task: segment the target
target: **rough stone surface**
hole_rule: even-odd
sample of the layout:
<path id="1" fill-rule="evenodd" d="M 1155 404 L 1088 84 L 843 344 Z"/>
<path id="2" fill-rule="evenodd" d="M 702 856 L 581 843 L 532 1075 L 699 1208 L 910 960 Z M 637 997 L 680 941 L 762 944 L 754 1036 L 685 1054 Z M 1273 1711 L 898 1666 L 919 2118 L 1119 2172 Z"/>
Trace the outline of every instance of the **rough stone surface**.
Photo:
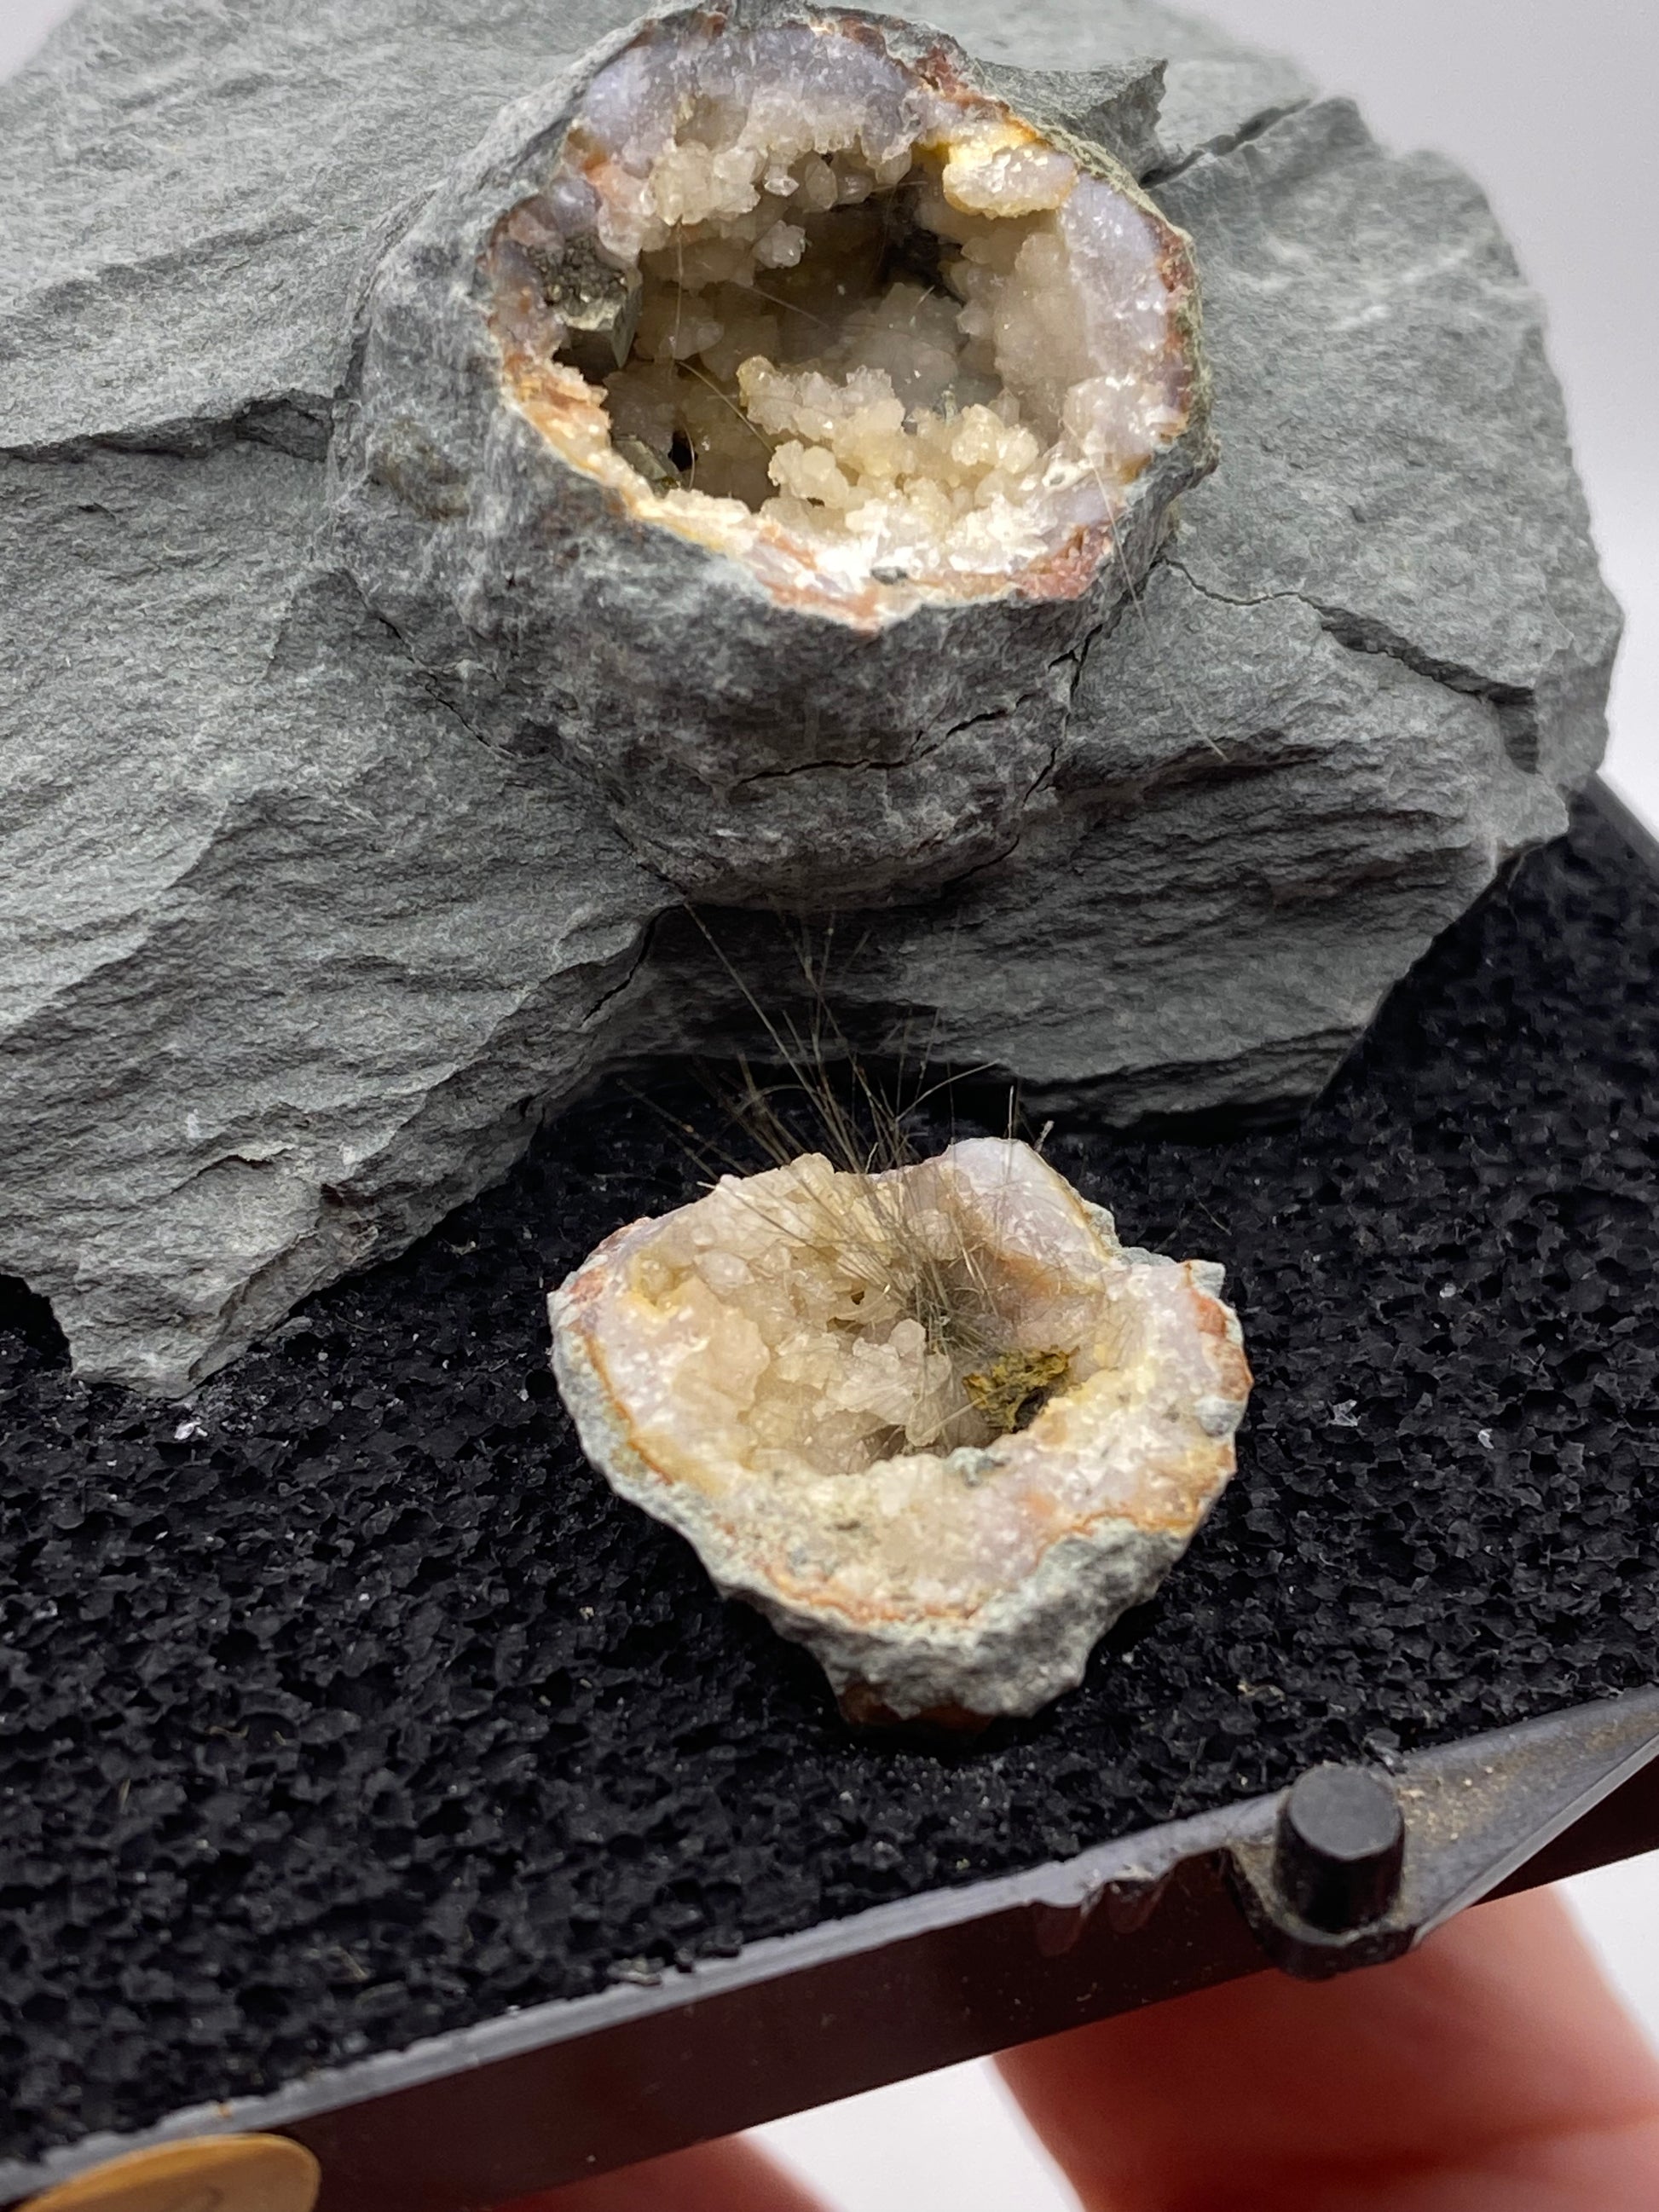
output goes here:
<path id="1" fill-rule="evenodd" d="M 835 1170 L 818 1155 L 750 1177 L 728 1176 L 692 1206 L 634 1223 L 606 1240 L 550 1299 L 555 1370 L 586 1454 L 619 1493 L 688 1537 L 722 1595 L 745 1598 L 819 1660 L 849 1717 L 970 1723 L 1033 1712 L 1080 1681 L 1097 1641 L 1128 1608 L 1149 1600 L 1212 1507 L 1235 1467 L 1234 1437 L 1251 1385 L 1236 1314 L 1219 1301 L 1220 1268 L 1123 1248 L 1113 1224 L 1024 1143 L 981 1137 L 877 1176 Z M 1028 1377 L 1006 1415 L 986 1419 L 996 1374 Z"/>
<path id="2" fill-rule="evenodd" d="M 234 1354 L 312 1287 L 406 1240 L 495 1176 L 596 1066 L 731 1037 L 733 996 L 667 890 L 556 763 L 508 761 L 455 718 L 331 564 L 321 462 L 368 269 L 506 100 L 547 81 L 624 9 L 401 0 L 250 10 L 94 0 L 0 96 L 0 717 L 3 831 L 0 1261 L 51 1297 L 83 1369 L 175 1391 Z M 1314 102 L 1294 73 L 1147 5 L 937 8 L 969 48 L 1036 72 L 1168 59 L 1153 191 L 1196 240 L 1223 457 L 1135 610 L 1039 673 L 1054 713 L 1016 848 L 921 907 L 861 919 L 862 954 L 839 981 L 850 1027 L 877 1041 L 907 1009 L 940 1058 L 1012 1066 L 1036 1096 L 1093 1095 L 1114 1115 L 1305 1096 L 1362 1030 L 1381 994 L 1516 848 L 1560 827 L 1562 793 L 1593 764 L 1617 621 L 1597 578 L 1534 302 L 1474 189 L 1437 159 L 1382 155 L 1345 104 Z M 720 941 L 764 988 L 770 953 L 761 923 L 721 916 Z"/>

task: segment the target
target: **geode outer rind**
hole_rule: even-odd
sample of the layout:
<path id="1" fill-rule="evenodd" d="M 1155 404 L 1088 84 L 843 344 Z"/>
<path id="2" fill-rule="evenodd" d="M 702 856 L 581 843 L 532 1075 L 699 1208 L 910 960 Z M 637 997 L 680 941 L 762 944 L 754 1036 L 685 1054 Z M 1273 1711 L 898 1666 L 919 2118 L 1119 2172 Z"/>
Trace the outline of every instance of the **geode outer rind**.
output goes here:
<path id="1" fill-rule="evenodd" d="M 586 777 L 638 856 L 682 891 L 720 902 L 885 900 L 918 892 L 1008 852 L 1061 737 L 1077 655 L 1138 586 L 1164 537 L 1172 501 L 1214 466 L 1197 295 L 1185 236 L 1165 221 L 1113 153 L 1068 128 L 1057 82 L 981 68 L 944 34 L 902 20 L 778 0 L 751 0 L 728 10 L 684 9 L 628 27 L 546 89 L 513 104 L 386 255 L 369 289 L 354 386 L 340 413 L 331 464 L 337 544 L 357 585 L 470 727 L 507 752 L 552 756 Z M 896 618 L 836 612 L 766 590 L 740 562 L 627 512 L 615 491 L 571 465 L 537 426 L 535 393 L 494 325 L 483 268 L 504 217 L 544 186 L 588 87 L 617 57 L 667 39 L 731 39 L 783 27 L 872 43 L 918 80 L 1000 101 L 999 85 L 1034 87 L 1051 141 L 1143 212 L 1161 235 L 1186 387 L 1185 422 L 1129 489 L 1124 514 L 1065 562 L 990 599 L 923 600 Z M 1102 127 L 1145 102 L 1142 71 L 1117 96 L 1070 104 Z"/>
<path id="2" fill-rule="evenodd" d="M 1113 1349 L 1085 1380 L 1064 1382 L 1027 1427 L 985 1448 L 905 1455 L 820 1478 L 744 1468 L 700 1439 L 693 1401 L 669 1448 L 675 1389 L 640 1321 L 639 1284 L 665 1232 L 710 1209 L 709 1200 L 617 1231 L 550 1297 L 553 1367 L 586 1455 L 618 1493 L 688 1538 L 720 1592 L 752 1602 L 781 1634 L 814 1653 L 851 1719 L 939 1717 L 958 1724 L 1032 1712 L 1079 1681 L 1096 1642 L 1124 1611 L 1150 1597 L 1196 1533 L 1235 1469 L 1234 1438 L 1252 1383 L 1237 1315 L 1220 1300 L 1221 1269 L 1121 1247 L 1109 1213 L 1085 1201 L 1023 1146 L 974 1139 L 885 1182 L 945 1170 L 1006 1220 L 995 1234 L 1036 1296 L 1047 1264 L 1062 1284 L 1065 1262 L 1044 1257 L 1042 1209 L 1065 1208 L 1072 1233 L 1098 1255 L 1103 1286 L 1092 1344 Z M 988 1575 L 985 1559 L 1000 1546 L 1012 1564 L 1001 1580 Z M 708 1384 L 710 1354 L 693 1355 L 693 1390 Z M 743 1187 L 727 1177 L 714 1199 Z"/>

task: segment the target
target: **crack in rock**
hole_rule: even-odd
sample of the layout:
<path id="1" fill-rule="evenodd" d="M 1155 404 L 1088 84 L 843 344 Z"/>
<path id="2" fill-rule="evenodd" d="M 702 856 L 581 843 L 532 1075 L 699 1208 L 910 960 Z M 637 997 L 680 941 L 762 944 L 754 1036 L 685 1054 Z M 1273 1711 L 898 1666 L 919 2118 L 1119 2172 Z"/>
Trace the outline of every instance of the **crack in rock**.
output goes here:
<path id="1" fill-rule="evenodd" d="M 1517 767 L 1532 775 L 1538 771 L 1539 706 L 1536 693 L 1524 687 L 1506 684 L 1417 647 L 1376 620 L 1327 603 L 1303 591 L 1280 591 L 1254 596 L 1227 595 L 1200 580 L 1181 561 L 1168 556 L 1167 562 L 1196 591 L 1218 604 L 1248 609 L 1290 601 L 1304 605 L 1317 617 L 1324 631 L 1348 651 L 1387 658 L 1449 689 L 1482 701 L 1496 710 L 1506 750 Z"/>
<path id="2" fill-rule="evenodd" d="M 1185 151 L 1179 159 L 1147 170 L 1142 180 L 1154 191 L 1181 176 L 1205 159 L 1222 161 L 1242 148 L 1259 141 L 1277 126 L 1307 106 L 1308 95 L 1298 95 L 1263 109 L 1237 129 L 1219 133 Z"/>

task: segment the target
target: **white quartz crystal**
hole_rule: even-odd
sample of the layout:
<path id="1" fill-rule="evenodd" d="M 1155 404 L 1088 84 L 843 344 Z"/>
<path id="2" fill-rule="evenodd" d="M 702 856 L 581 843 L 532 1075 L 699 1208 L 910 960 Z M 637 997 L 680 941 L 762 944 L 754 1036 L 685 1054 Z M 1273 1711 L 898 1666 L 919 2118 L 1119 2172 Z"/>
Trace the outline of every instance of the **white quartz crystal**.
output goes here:
<path id="1" fill-rule="evenodd" d="M 1122 1610 L 1148 1595 L 1195 1532 L 1235 1466 L 1232 1438 L 1251 1384 L 1235 1316 L 1218 1300 L 1219 1270 L 1123 1249 L 1109 1215 L 1083 1200 L 1033 1150 L 1011 1140 L 972 1139 L 915 1166 L 872 1176 L 838 1171 L 816 1154 L 750 1178 L 726 1176 L 702 1200 L 612 1235 L 551 1297 L 556 1370 L 586 1453 L 620 1492 L 689 1537 L 721 1589 L 749 1599 L 818 1656 L 852 1717 L 972 1721 L 1032 1711 L 1079 1680 L 1093 1643 Z"/>
<path id="2" fill-rule="evenodd" d="M 933 77 L 831 20 L 754 30 L 659 32 L 617 54 L 589 84 L 544 185 L 504 217 L 489 257 L 493 325 L 509 398 L 567 459 L 603 483 L 641 518 L 740 559 L 775 596 L 878 627 L 933 597 L 1074 593 L 1109 555 L 1131 485 L 1188 424 L 1195 384 L 1195 294 L 1187 243 L 1103 151 L 1052 144 L 1004 105 L 944 71 Z"/>

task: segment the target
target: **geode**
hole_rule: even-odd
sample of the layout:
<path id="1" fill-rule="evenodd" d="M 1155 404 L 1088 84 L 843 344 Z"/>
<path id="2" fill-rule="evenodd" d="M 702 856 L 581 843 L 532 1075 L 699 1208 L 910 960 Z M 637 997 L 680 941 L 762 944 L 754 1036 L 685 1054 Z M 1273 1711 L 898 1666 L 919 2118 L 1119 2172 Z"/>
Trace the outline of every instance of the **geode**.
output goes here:
<path id="1" fill-rule="evenodd" d="M 1432 156 L 1391 157 L 1289 65 L 1139 0 L 935 0 L 975 60 L 890 21 L 732 9 L 695 33 L 696 79 L 769 39 L 872 87 L 872 131 L 732 186 L 756 101 L 713 98 L 628 172 L 680 236 L 628 235 L 561 137 L 610 67 L 633 73 L 595 128 L 650 112 L 652 70 L 689 69 L 674 33 L 622 30 L 628 0 L 307 0 L 227 13 L 200 0 L 100 0 L 0 94 L 0 1264 L 51 1299 L 81 1372 L 186 1390 L 343 1271 L 395 1252 L 505 1169 L 541 1119 L 608 1068 L 756 1043 L 734 969 L 764 1004 L 788 989 L 792 945 L 755 902 L 840 908 L 837 1017 L 866 1060 L 909 1030 L 944 1063 L 1011 1070 L 1045 1112 L 1082 1101 L 1116 1118 L 1305 1098 L 1340 1060 L 1386 990 L 1520 848 L 1555 833 L 1597 757 L 1617 620 L 1599 580 L 1535 303 L 1475 188 Z M 1121 500 L 1109 559 L 1054 570 L 1016 463 L 1062 448 L 1066 330 L 1042 264 L 1073 203 L 1121 210 L 1127 269 L 1158 267 L 1140 356 L 1176 378 L 1128 380 L 1148 465 L 1115 489 L 1101 415 L 1102 514 Z M 993 188 L 1078 179 L 1063 206 L 989 217 L 944 189 L 958 133 L 984 149 Z M 530 419 L 546 379 L 592 428 L 604 396 L 614 437 L 586 464 Z M 1008 287 L 1041 309 L 1042 358 L 995 369 Z M 822 311 L 839 224 L 872 252 L 845 316 Z M 787 606 L 754 564 L 794 535 L 817 605 Z M 1209 437 L 1180 233 L 1193 241 L 1219 466 L 1199 483 Z M 752 541 L 733 553 L 686 535 L 688 510 Z M 684 884 L 749 903 L 684 920 Z M 1137 308 L 1109 336 L 1133 366 Z M 897 403 L 926 457 L 894 446 Z"/>
<path id="2" fill-rule="evenodd" d="M 1148 1598 L 1191 1540 L 1235 1468 L 1233 1438 L 1252 1383 L 1236 1316 L 1220 1301 L 1221 1269 L 1121 1247 L 1110 1215 L 1085 1201 L 1026 1145 L 976 1138 L 919 1164 L 875 1174 L 838 1171 L 816 1154 L 757 1176 L 726 1176 L 705 1199 L 610 1237 L 550 1298 L 555 1370 L 587 1455 L 621 1494 L 687 1536 L 721 1592 L 744 1598 L 820 1660 L 848 1718 L 970 1723 L 1032 1711 L 1079 1681 L 1093 1644 L 1125 1609 Z"/>
<path id="3" fill-rule="evenodd" d="M 1136 589 L 1165 531 L 1170 502 L 1213 465 L 1189 246 L 1109 151 L 1054 123 L 1039 131 L 948 38 L 891 19 L 766 0 L 743 11 L 685 9 L 626 32 L 547 92 L 516 104 L 385 258 L 371 288 L 357 392 L 337 449 L 338 542 L 358 583 L 473 726 L 510 750 L 550 751 L 583 773 L 635 852 L 678 889 L 715 901 L 887 898 L 1006 851 L 1054 739 L 1060 704 L 1044 682 Z M 790 778 L 822 780 L 810 810 Z"/>

